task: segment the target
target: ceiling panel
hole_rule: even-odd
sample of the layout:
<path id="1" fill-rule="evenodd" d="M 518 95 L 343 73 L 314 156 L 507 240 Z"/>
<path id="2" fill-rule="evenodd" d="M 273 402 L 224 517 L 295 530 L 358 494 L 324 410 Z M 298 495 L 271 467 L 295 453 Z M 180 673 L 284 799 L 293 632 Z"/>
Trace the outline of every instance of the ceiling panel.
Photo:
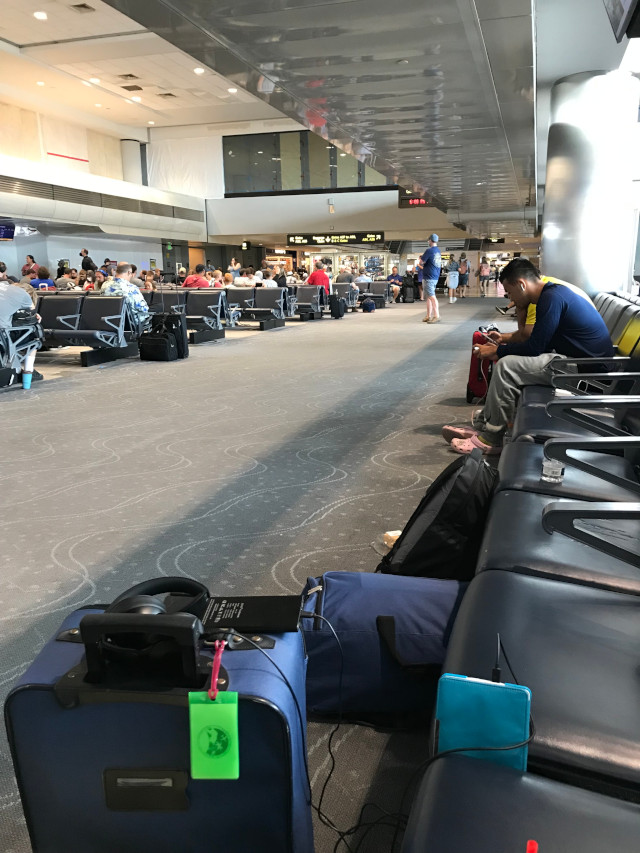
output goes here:
<path id="1" fill-rule="evenodd" d="M 237 0 L 212 4 L 207 0 L 110 0 L 111 4 L 228 79 L 380 171 L 407 185 L 420 185 L 437 197 L 443 208 L 471 209 L 470 204 L 483 204 L 482 210 L 510 210 L 535 201 L 535 148 L 533 112 L 533 66 L 531 0 L 430 0 L 404 0 L 399 5 L 382 0 L 340 0 L 318 3 L 313 0 Z M 474 177 L 489 177 L 492 189 L 479 192 Z"/>
<path id="2" fill-rule="evenodd" d="M 19 46 L 65 40 L 78 39 L 109 34 L 136 32 L 144 29 L 140 24 L 117 11 L 111 6 L 99 0 L 85 0 L 95 11 L 87 13 L 81 13 L 73 9 L 73 4 L 82 0 L 38 0 L 34 3 L 23 0 L 2 0 L 2 15 L 0 19 L 0 38 Z M 34 18 L 34 11 L 43 11 L 48 15 L 47 20 L 41 21 Z"/>

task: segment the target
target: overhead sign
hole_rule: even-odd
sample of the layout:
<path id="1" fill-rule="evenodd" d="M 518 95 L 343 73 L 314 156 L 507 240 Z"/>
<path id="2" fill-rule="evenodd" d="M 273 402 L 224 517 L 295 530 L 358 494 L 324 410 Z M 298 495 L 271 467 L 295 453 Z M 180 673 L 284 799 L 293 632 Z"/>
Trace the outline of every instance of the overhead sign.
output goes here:
<path id="1" fill-rule="evenodd" d="M 417 208 L 429 206 L 429 202 L 426 198 L 422 197 L 406 195 L 400 195 L 398 201 L 398 207 L 402 209 L 409 208 Z"/>
<path id="2" fill-rule="evenodd" d="M 291 234 L 287 236 L 287 242 L 289 246 L 305 246 L 312 245 L 321 246 L 372 243 L 384 242 L 384 232 L 379 231 L 377 232 L 355 232 L 341 233 L 319 234 L 314 235 L 310 234 Z"/>

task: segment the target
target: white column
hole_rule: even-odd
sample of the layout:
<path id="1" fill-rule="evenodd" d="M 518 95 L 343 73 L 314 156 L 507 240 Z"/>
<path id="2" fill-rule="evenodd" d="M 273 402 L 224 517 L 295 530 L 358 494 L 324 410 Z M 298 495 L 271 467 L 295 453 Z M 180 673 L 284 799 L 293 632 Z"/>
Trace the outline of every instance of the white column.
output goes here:
<path id="1" fill-rule="evenodd" d="M 142 171 L 140 147 L 140 141 L 131 139 L 121 139 L 121 145 L 123 176 L 124 181 L 138 184 L 142 184 Z"/>
<path id="2" fill-rule="evenodd" d="M 542 271 L 576 284 L 592 294 L 602 290 L 626 290 L 630 285 L 635 248 L 637 221 L 632 191 L 633 171 L 633 143 L 637 126 L 640 95 L 640 81 L 625 71 L 603 72 L 594 71 L 569 76 L 557 82 L 552 91 L 551 112 L 542 240 Z"/>

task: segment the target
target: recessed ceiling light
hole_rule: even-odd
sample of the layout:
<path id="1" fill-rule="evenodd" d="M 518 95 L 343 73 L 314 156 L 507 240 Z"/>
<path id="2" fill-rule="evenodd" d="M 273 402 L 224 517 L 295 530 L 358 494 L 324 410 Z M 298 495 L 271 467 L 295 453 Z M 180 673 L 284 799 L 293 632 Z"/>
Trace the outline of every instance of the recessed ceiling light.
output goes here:
<path id="1" fill-rule="evenodd" d="M 141 102 L 141 97 L 139 96 L 133 96 L 131 99 L 132 102 L 139 103 Z"/>
<path id="2" fill-rule="evenodd" d="M 346 153 L 341 153 L 340 156 L 343 157 L 347 156 Z"/>
<path id="3" fill-rule="evenodd" d="M 46 84 L 42 81 L 37 81 L 37 84 L 35 84 L 39 86 L 43 86 Z"/>
<path id="4" fill-rule="evenodd" d="M 257 151 L 257 154 L 261 154 L 265 153 L 261 150 Z"/>
<path id="5" fill-rule="evenodd" d="M 153 125 L 156 123 L 153 121 L 148 121 L 148 125 Z"/>
<path id="6" fill-rule="evenodd" d="M 89 82 L 93 84 L 99 84 L 100 82 L 100 78 L 94 77 L 90 78 L 89 77 Z"/>
<path id="7" fill-rule="evenodd" d="M 91 85 L 88 81 L 84 80 L 81 80 L 82 84 L 88 87 L 91 87 Z"/>
<path id="8" fill-rule="evenodd" d="M 233 94 L 237 93 L 238 89 L 234 87 L 230 87 L 227 91 L 232 94 Z"/>
<path id="9" fill-rule="evenodd" d="M 129 104 L 133 104 L 133 101 L 131 99 L 125 98 L 125 102 Z"/>
<path id="10" fill-rule="evenodd" d="M 205 73 L 205 69 L 200 67 L 198 67 L 194 69 L 194 73 L 200 75 Z"/>
<path id="11" fill-rule="evenodd" d="M 95 103 L 95 107 L 100 108 L 102 105 L 99 103 Z"/>
<path id="12" fill-rule="evenodd" d="M 47 20 L 48 16 L 46 12 L 42 11 L 37 11 L 33 13 L 33 15 L 37 20 L 43 21 Z"/>

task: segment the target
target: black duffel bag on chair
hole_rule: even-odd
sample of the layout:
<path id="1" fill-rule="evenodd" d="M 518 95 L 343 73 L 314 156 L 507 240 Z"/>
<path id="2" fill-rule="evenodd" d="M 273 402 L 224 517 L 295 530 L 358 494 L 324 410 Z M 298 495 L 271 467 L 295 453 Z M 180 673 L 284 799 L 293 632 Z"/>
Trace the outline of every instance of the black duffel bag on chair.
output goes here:
<path id="1" fill-rule="evenodd" d="M 430 486 L 391 550 L 378 565 L 377 571 L 390 574 L 461 580 L 470 580 L 474 574 L 490 503 L 498 478 L 498 472 L 485 461 L 480 449 L 474 449 L 470 455 L 459 458 L 452 462 Z"/>

